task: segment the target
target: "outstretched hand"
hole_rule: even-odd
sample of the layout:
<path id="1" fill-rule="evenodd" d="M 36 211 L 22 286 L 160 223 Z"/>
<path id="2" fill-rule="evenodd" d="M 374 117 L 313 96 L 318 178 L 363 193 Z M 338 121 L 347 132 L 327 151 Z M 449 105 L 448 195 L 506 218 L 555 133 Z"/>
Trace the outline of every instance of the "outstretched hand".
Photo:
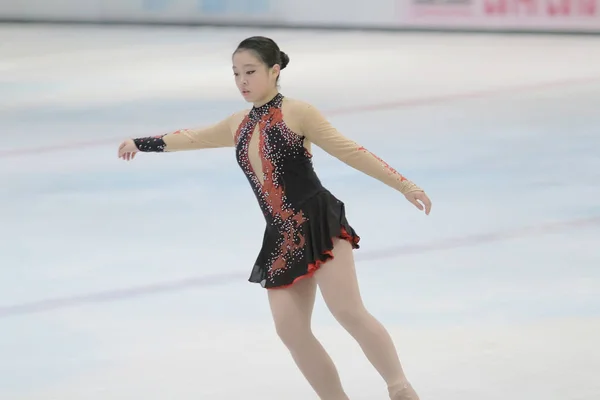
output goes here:
<path id="1" fill-rule="evenodd" d="M 133 159 L 139 150 L 137 148 L 133 140 L 129 139 L 128 139 L 124 141 L 123 141 L 119 147 L 118 152 L 118 157 L 123 159 L 124 160 L 128 161 Z"/>
<path id="2" fill-rule="evenodd" d="M 431 208 L 431 201 L 427 195 L 422 191 L 413 191 L 415 192 L 410 192 L 405 195 L 406 198 L 420 210 L 425 210 L 425 215 L 429 215 Z"/>

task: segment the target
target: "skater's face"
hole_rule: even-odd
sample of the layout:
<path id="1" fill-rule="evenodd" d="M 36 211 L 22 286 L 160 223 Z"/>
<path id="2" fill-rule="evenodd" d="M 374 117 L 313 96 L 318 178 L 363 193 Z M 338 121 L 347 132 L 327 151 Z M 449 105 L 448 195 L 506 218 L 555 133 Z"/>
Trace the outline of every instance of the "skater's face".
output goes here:
<path id="1" fill-rule="evenodd" d="M 277 79 L 279 75 L 280 66 L 277 64 L 270 68 L 256 56 L 255 52 L 248 50 L 239 50 L 233 56 L 233 70 L 237 87 L 240 92 L 247 102 L 257 102 L 269 95 L 277 86 Z"/>

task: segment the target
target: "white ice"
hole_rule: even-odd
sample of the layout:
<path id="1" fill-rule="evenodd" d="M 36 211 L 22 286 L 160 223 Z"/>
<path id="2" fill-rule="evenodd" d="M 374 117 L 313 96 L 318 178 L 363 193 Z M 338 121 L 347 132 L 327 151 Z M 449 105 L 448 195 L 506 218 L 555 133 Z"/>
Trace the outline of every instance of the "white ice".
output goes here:
<path id="1" fill-rule="evenodd" d="M 124 138 L 210 124 L 246 105 L 234 89 L 229 56 L 241 38 L 257 33 L 273 36 L 292 59 L 281 80 L 283 94 L 316 104 L 344 134 L 363 144 L 427 190 L 435 207 L 427 218 L 398 193 L 316 149 L 315 164 L 326 186 L 346 203 L 349 221 L 362 237 L 362 248 L 355 252 L 365 303 L 393 334 L 406 371 L 424 400 L 600 400 L 600 65 L 599 38 L 424 34 L 345 33 L 247 30 L 42 27 L 1 26 L 0 33 L 0 400 L 188 400 L 195 399 L 301 400 L 316 399 L 273 331 L 264 289 L 246 281 L 260 244 L 264 222 L 249 186 L 228 149 L 161 155 L 141 155 L 129 164 L 116 158 L 117 145 Z M 351 399 L 386 399 L 386 387 L 354 342 L 334 321 L 318 298 L 314 329 L 336 362 Z"/>

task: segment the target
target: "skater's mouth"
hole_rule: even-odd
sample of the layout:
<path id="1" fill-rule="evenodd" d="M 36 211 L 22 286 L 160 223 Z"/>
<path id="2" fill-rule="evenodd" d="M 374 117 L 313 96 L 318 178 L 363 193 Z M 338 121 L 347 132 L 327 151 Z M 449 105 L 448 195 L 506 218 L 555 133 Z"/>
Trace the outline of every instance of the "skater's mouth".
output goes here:
<path id="1" fill-rule="evenodd" d="M 242 90 L 242 94 L 245 96 L 246 96 L 251 93 L 249 92 L 251 91 L 246 90 Z"/>

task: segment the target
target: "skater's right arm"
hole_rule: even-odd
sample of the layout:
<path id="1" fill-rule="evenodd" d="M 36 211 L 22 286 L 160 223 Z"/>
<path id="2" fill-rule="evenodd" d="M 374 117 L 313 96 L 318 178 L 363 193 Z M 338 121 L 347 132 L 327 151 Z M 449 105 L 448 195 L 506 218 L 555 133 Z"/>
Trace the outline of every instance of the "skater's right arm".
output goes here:
<path id="1" fill-rule="evenodd" d="M 189 150 L 215 148 L 230 147 L 234 147 L 234 140 L 232 128 L 232 120 L 233 116 L 231 116 L 209 127 L 193 129 L 184 129 L 158 136 L 129 139 L 122 143 L 119 149 L 119 158 L 132 159 L 134 157 L 129 153 L 141 152 L 171 152 Z"/>

